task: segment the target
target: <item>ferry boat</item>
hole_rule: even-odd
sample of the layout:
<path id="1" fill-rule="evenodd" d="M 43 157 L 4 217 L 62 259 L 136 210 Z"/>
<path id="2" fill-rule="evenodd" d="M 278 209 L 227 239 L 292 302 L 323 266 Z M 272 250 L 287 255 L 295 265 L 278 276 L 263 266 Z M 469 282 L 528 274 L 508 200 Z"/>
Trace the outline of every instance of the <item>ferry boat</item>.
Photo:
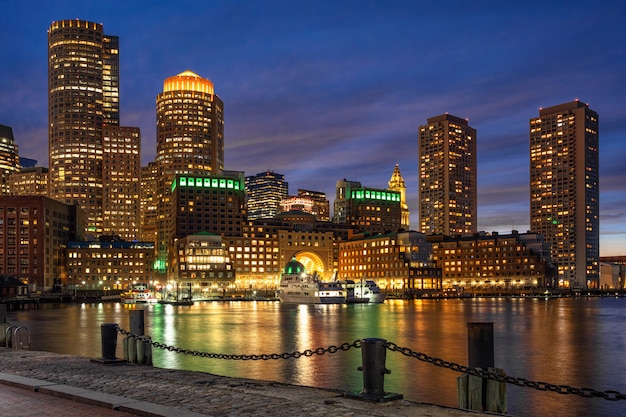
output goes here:
<path id="1" fill-rule="evenodd" d="M 148 303 L 157 303 L 158 300 L 154 293 L 149 290 L 145 284 L 140 283 L 133 285 L 125 292 L 120 295 L 121 301 L 125 304 Z"/>
<path id="2" fill-rule="evenodd" d="M 386 298 L 386 294 L 382 293 L 374 280 L 361 280 L 357 281 L 351 280 L 345 280 L 343 281 L 338 281 L 347 292 L 347 297 L 346 299 L 347 303 L 383 303 Z"/>
<path id="3" fill-rule="evenodd" d="M 342 304 L 346 302 L 346 290 L 336 281 L 322 281 L 316 273 L 311 274 L 307 273 L 305 267 L 294 258 L 284 267 L 277 296 L 282 303 L 303 304 Z"/>

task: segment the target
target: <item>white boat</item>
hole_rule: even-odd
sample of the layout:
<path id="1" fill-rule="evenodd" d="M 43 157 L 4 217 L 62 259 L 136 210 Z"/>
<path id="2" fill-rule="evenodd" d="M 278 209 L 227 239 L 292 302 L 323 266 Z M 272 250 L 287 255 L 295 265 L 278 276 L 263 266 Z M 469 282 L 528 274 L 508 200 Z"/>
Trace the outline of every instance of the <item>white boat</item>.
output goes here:
<path id="1" fill-rule="evenodd" d="M 305 267 L 293 257 L 292 259 L 284 268 L 277 294 L 280 301 L 284 303 L 307 304 L 342 304 L 346 302 L 346 292 L 342 286 L 336 281 L 322 281 L 316 273 L 311 274 L 307 273 Z"/>
<path id="2" fill-rule="evenodd" d="M 120 295 L 121 301 L 125 304 L 148 303 L 157 303 L 158 299 L 153 292 L 149 290 L 145 284 L 134 284 L 125 292 Z"/>
<path id="3" fill-rule="evenodd" d="M 338 281 L 347 292 L 347 303 L 383 303 L 386 298 L 386 294 L 381 293 L 380 289 L 374 280 L 361 280 L 357 281 L 351 280 L 344 280 L 342 281 Z"/>

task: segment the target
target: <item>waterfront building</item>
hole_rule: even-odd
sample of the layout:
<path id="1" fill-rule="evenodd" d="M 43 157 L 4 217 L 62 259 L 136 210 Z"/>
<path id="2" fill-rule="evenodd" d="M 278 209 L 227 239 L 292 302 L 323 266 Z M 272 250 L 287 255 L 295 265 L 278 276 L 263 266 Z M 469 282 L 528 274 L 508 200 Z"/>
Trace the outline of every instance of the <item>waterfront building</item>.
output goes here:
<path id="1" fill-rule="evenodd" d="M 332 279 L 336 272 L 335 239 L 332 232 L 302 231 L 290 229 L 292 230 L 280 230 L 278 234 L 279 260 L 279 264 L 286 265 L 290 259 L 294 258 L 306 268 L 307 273 L 311 273 L 315 272 L 326 281 Z"/>
<path id="2" fill-rule="evenodd" d="M 48 196 L 48 186 L 49 172 L 47 168 L 43 167 L 31 167 L 27 168 L 22 168 L 20 171 L 9 176 L 9 195 L 19 195 L 23 196 L 28 195 L 35 195 Z"/>
<path id="3" fill-rule="evenodd" d="M 67 279 L 65 283 L 67 289 L 90 289 L 106 291 L 113 289 L 125 289 L 139 282 L 146 284 L 156 289 L 160 284 L 156 281 L 153 269 L 154 257 L 154 242 L 123 241 L 116 238 L 108 239 L 104 238 L 98 241 L 72 241 L 67 243 Z"/>
<path id="4" fill-rule="evenodd" d="M 600 273 L 601 288 L 606 288 L 606 284 L 609 288 L 626 289 L 626 256 L 608 256 L 606 257 L 600 257 L 601 266 Z M 606 276 L 610 274 L 610 278 Z M 611 285 L 617 285 L 612 287 Z"/>
<path id="5" fill-rule="evenodd" d="M 346 241 L 339 243 L 338 277 L 342 280 L 347 279 L 351 280 L 372 279 L 386 292 L 400 295 L 422 291 L 435 291 L 441 289 L 441 273 L 432 262 L 431 246 L 424 234 L 412 231 L 370 235 L 362 234 L 356 234 Z"/>
<path id="6" fill-rule="evenodd" d="M 279 212 L 300 211 L 306 212 L 314 215 L 317 221 L 330 221 L 329 208 L 329 202 L 323 192 L 298 189 L 298 196 L 289 196 L 281 200 Z"/>
<path id="7" fill-rule="evenodd" d="M 157 169 L 156 162 L 150 162 L 147 166 L 141 167 L 140 207 L 140 223 L 139 228 L 142 241 L 157 242 L 157 207 L 158 203 L 157 180 Z"/>
<path id="8" fill-rule="evenodd" d="M 29 286 L 31 292 L 60 289 L 67 279 L 66 270 L 66 250 L 68 242 L 83 239 L 84 225 L 81 210 L 76 206 L 66 204 L 44 196 L 1 196 L 0 201 L 0 275 L 5 274 L 14 276 Z"/>
<path id="9" fill-rule="evenodd" d="M 253 220 L 263 218 L 273 218 L 279 211 L 281 201 L 288 197 L 288 184 L 285 180 L 284 175 L 269 171 L 258 173 L 258 174 L 246 177 L 245 184 L 247 198 L 248 214 L 248 220 Z"/>
<path id="10" fill-rule="evenodd" d="M 550 259 L 549 244 L 542 235 L 535 233 L 521 234 L 514 230 L 511 234 L 500 234 L 496 232 L 489 234 L 483 232 L 477 233 L 472 236 L 452 237 L 441 235 L 427 237 L 432 244 L 433 258 L 437 266 L 442 269 L 442 281 L 444 289 L 461 288 L 468 292 L 493 291 L 509 292 L 529 288 L 543 288 L 552 281 L 555 271 Z"/>
<path id="11" fill-rule="evenodd" d="M 171 211 L 168 218 L 171 219 L 171 228 L 167 237 L 168 247 L 172 248 L 175 240 L 201 232 L 209 232 L 223 237 L 234 236 L 243 236 L 243 227 L 246 222 L 246 213 L 244 179 L 242 172 L 238 176 L 214 175 L 177 175 L 172 183 L 171 200 Z M 170 253 L 170 260 L 174 254 Z"/>
<path id="12" fill-rule="evenodd" d="M 48 31 L 48 80 L 50 197 L 68 204 L 79 206 L 85 212 L 88 230 L 97 235 L 102 233 L 103 201 L 103 143 L 102 136 L 104 124 L 119 125 L 119 41 L 117 37 L 104 34 L 102 24 L 80 20 L 60 20 L 52 23 Z"/>
<path id="13" fill-rule="evenodd" d="M 469 126 L 467 120 L 447 114 L 427 118 L 427 124 L 419 127 L 418 159 L 419 163 L 419 230 L 426 235 L 465 235 L 477 233 L 477 175 L 476 130 Z"/>
<path id="14" fill-rule="evenodd" d="M 213 233 L 202 232 L 183 237 L 175 240 L 176 255 L 172 259 L 172 272 L 171 277 L 173 281 L 167 289 L 177 300 L 185 295 L 180 291 L 190 287 L 192 298 L 206 298 L 211 295 L 222 294 L 235 288 L 235 270 L 226 246 L 222 241 L 222 237 Z M 171 292 L 178 290 L 178 294 Z"/>
<path id="15" fill-rule="evenodd" d="M 360 183 L 343 180 L 337 182 L 336 199 L 334 204 L 335 210 L 334 222 L 348 225 L 354 229 L 356 233 L 386 233 L 395 232 L 401 229 L 402 214 L 401 205 L 401 192 L 366 187 L 362 187 Z"/>
<path id="16" fill-rule="evenodd" d="M 124 127 L 106 124 L 103 128 L 103 160 L 102 167 L 104 175 L 103 180 L 103 235 L 118 235 L 123 240 L 131 241 L 140 239 L 140 184 L 139 179 L 141 175 L 140 146 L 141 140 L 139 128 L 133 127 Z"/>
<path id="17" fill-rule="evenodd" d="M 12 129 L 11 127 L 0 124 L 0 195 L 7 195 L 11 194 L 10 189 L 10 182 L 9 180 L 12 175 L 19 172 L 20 166 L 18 147 L 14 140 Z"/>
<path id="18" fill-rule="evenodd" d="M 388 183 L 388 189 L 392 191 L 400 192 L 401 202 L 401 227 L 407 231 L 410 227 L 410 213 L 406 197 L 406 188 L 405 183 L 399 168 L 399 164 L 396 164 L 394 170 L 390 179 Z"/>
<path id="19" fill-rule="evenodd" d="M 164 80 L 163 91 L 157 95 L 156 103 L 157 123 L 157 152 L 155 161 L 157 166 L 157 249 L 159 262 L 167 262 L 167 254 L 168 234 L 171 228 L 170 221 L 171 205 L 170 196 L 172 183 L 176 175 L 220 175 L 224 167 L 224 131 L 223 102 L 215 92 L 213 83 L 188 70 Z"/>
<path id="20" fill-rule="evenodd" d="M 532 231 L 543 234 L 551 245 L 552 261 L 557 266 L 559 286 L 569 288 L 597 288 L 599 284 L 599 153 L 598 114 L 581 101 L 574 101 L 539 110 L 539 117 L 530 119 L 530 227 Z"/>
<path id="21" fill-rule="evenodd" d="M 247 293 L 254 293 L 266 295 L 273 295 L 280 279 L 281 268 L 279 264 L 279 246 L 277 233 L 271 234 L 262 227 L 245 226 L 243 236 L 228 236 L 223 238 L 229 252 L 236 274 L 236 280 L 235 285 L 238 290 Z"/>

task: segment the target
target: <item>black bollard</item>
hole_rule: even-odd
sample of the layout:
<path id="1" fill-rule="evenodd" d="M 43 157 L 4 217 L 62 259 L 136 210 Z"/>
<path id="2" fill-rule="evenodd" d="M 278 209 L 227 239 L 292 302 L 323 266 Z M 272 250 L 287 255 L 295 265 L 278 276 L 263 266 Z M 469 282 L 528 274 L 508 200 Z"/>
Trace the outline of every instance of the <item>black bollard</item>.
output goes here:
<path id="1" fill-rule="evenodd" d="M 110 364 L 121 364 L 125 362 L 123 359 L 116 359 L 117 331 L 118 325 L 113 323 L 101 324 L 101 335 L 102 359 L 91 359 L 92 362 L 109 365 Z"/>
<path id="2" fill-rule="evenodd" d="M 357 394 L 346 394 L 347 396 L 373 401 L 386 401 L 402 399 L 402 394 L 388 393 L 384 391 L 384 375 L 391 372 L 385 368 L 386 356 L 386 340 L 377 338 L 361 339 L 362 359 L 362 366 L 357 368 L 363 372 L 363 390 Z"/>
<path id="3" fill-rule="evenodd" d="M 117 324 L 108 323 L 104 324 L 101 324 L 101 334 L 102 356 L 103 360 L 115 360 L 117 337 Z"/>

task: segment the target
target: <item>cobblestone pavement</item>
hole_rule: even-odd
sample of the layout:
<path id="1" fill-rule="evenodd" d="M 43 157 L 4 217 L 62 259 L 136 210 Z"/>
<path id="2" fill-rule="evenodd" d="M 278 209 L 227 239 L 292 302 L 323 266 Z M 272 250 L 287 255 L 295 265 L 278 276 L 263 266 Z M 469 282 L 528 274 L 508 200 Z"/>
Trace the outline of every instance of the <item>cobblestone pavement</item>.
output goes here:
<path id="1" fill-rule="evenodd" d="M 5 385 L 0 385 L 0 414 L 4 417 L 83 417 L 88 415 L 102 417 L 135 417 L 132 414 L 78 402 L 69 399 L 54 397 L 45 394 Z"/>
<path id="2" fill-rule="evenodd" d="M 169 407 L 169 411 L 164 413 L 140 413 L 135 410 L 131 412 L 148 416 L 163 415 L 175 415 L 179 417 L 187 415 L 266 417 L 299 416 L 399 416 L 462 417 L 495 414 L 475 412 L 400 400 L 385 402 L 369 402 L 347 398 L 339 391 L 289 385 L 275 382 L 225 377 L 205 373 L 157 368 L 149 366 L 124 364 L 120 365 L 104 365 L 91 362 L 88 358 L 44 352 L 24 351 L 0 348 L 0 382 L 8 384 L 11 376 L 29 378 L 72 388 L 120 398 L 136 400 L 142 404 Z M 17 416 L 27 416 L 31 414 L 13 414 Z"/>

